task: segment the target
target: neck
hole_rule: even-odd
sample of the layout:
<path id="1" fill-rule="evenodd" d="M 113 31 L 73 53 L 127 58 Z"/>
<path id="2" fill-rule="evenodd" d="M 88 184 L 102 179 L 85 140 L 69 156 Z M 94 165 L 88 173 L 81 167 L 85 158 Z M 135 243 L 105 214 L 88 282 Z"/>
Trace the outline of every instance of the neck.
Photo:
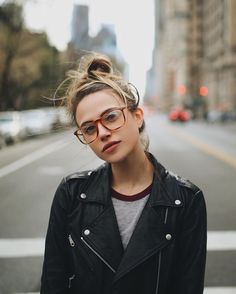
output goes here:
<path id="1" fill-rule="evenodd" d="M 143 151 L 137 155 L 133 154 L 128 158 L 124 161 L 116 164 L 112 164 L 111 169 L 112 167 L 112 188 L 118 192 L 122 194 L 129 195 L 135 194 L 141 191 L 151 184 L 153 179 L 153 170 L 154 170 L 153 166 L 147 157 L 144 151 Z"/>

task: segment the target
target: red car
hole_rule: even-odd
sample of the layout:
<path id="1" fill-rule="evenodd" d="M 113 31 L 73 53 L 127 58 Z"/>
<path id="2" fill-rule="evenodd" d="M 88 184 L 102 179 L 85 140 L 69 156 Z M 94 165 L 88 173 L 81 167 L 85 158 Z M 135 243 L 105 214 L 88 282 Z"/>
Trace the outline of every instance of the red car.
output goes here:
<path id="1" fill-rule="evenodd" d="M 169 118 L 169 120 L 174 121 L 186 122 L 190 120 L 190 114 L 187 110 L 181 109 L 174 109 L 172 110 L 171 110 L 168 116 Z"/>

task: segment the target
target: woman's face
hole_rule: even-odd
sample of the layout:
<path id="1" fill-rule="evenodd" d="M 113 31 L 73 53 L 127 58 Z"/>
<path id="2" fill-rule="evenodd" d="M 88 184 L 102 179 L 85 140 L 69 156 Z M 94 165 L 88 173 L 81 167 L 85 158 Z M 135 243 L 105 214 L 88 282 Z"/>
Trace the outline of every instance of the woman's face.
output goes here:
<path id="1" fill-rule="evenodd" d="M 116 130 L 111 131 L 106 128 L 99 122 L 97 123 L 98 131 L 98 137 L 91 143 L 89 145 L 96 155 L 103 160 L 112 163 L 120 162 L 126 159 L 130 154 L 134 154 L 134 151 L 140 150 L 141 146 L 139 133 L 139 129 L 142 125 L 143 121 L 143 111 L 139 107 L 135 112 L 131 112 L 125 108 L 124 110 L 125 122 L 123 126 Z M 105 89 L 85 96 L 79 103 L 76 110 L 76 121 L 79 126 L 89 121 L 94 121 L 100 118 L 101 114 L 108 109 L 119 107 L 124 107 L 125 105 L 121 98 L 113 91 L 109 89 Z"/>

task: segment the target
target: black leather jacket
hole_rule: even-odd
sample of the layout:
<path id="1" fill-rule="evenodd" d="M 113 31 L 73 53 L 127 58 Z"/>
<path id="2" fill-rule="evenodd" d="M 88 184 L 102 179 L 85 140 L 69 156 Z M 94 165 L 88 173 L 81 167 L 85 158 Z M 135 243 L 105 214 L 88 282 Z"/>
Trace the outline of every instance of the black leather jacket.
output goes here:
<path id="1" fill-rule="evenodd" d="M 203 194 L 195 185 L 169 172 L 150 155 L 155 171 L 152 191 L 150 196 L 128 245 L 124 252 L 110 195 L 110 166 L 106 164 L 91 172 L 82 172 L 70 175 L 62 181 L 57 190 L 52 205 L 46 241 L 41 290 L 41 294 L 65 294 L 69 293 L 86 294 L 198 294 L 203 293 L 204 277 L 206 254 L 206 209 Z"/>

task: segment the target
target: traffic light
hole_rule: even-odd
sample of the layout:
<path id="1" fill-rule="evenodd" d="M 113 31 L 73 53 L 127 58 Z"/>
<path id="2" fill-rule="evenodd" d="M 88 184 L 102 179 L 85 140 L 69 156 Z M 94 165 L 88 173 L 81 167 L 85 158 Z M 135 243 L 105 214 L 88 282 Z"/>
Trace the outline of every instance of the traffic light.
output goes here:
<path id="1" fill-rule="evenodd" d="M 201 96 L 205 96 L 203 97 L 207 96 L 208 92 L 208 87 L 204 86 L 201 86 L 199 90 L 200 97 Z"/>
<path id="2" fill-rule="evenodd" d="M 177 92 L 181 95 L 182 95 L 186 94 L 186 90 L 187 90 L 185 85 L 179 85 L 177 88 Z"/>

